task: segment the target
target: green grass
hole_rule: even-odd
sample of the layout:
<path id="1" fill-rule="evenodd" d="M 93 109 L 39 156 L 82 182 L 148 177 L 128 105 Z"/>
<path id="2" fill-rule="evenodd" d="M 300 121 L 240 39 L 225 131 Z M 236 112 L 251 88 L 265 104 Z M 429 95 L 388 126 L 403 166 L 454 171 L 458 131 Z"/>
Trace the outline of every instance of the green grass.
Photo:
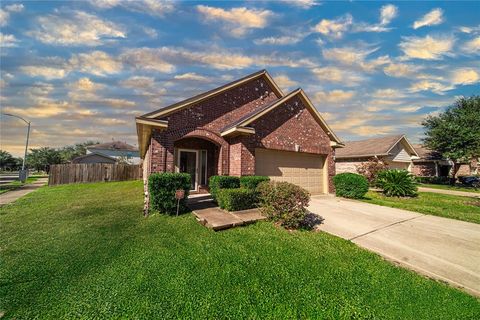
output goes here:
<path id="1" fill-rule="evenodd" d="M 14 190 L 19 188 L 26 184 L 29 184 L 34 182 L 43 176 L 30 176 L 26 179 L 25 183 L 23 183 L 19 180 L 16 180 L 10 183 L 4 185 L 0 185 L 0 194 L 6 193 L 6 192 Z"/>
<path id="2" fill-rule="evenodd" d="M 449 218 L 476 223 L 480 223 L 480 199 L 442 194 L 429 192 L 419 192 L 419 196 L 414 198 L 409 198 L 387 197 L 380 193 L 375 191 L 369 191 L 361 201 L 391 207 L 409 210 L 431 215 Z"/>
<path id="3" fill-rule="evenodd" d="M 126 318 L 195 318 L 290 319 L 294 318 L 357 319 L 480 319 L 480 301 L 468 294 L 393 265 L 345 240 L 323 233 L 286 231 L 266 222 L 216 233 L 200 225 L 190 213 L 176 218 L 156 214 L 145 219 L 142 215 L 142 182 L 120 182 L 50 187 L 43 187 L 12 204 L 0 208 L 1 253 L 0 280 L 0 311 L 5 313 L 4 318 L 28 319 L 37 318 Z"/>
<path id="4" fill-rule="evenodd" d="M 430 184 L 421 184 L 418 186 L 422 187 L 439 189 L 446 190 L 459 191 L 472 192 L 476 193 L 480 193 L 480 189 L 476 189 L 467 187 L 455 186 L 448 185 Z"/>

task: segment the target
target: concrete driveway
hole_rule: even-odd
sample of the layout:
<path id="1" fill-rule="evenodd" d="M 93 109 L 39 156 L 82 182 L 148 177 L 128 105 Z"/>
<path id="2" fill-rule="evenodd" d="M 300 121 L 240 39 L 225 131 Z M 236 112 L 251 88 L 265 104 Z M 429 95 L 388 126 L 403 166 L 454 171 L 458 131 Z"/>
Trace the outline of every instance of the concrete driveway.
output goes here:
<path id="1" fill-rule="evenodd" d="M 480 225 L 461 221 L 422 214 L 404 210 L 386 207 L 328 196 L 313 196 L 308 210 L 326 219 L 319 229 L 351 241 L 360 246 L 379 254 L 387 259 L 425 275 L 449 283 L 474 295 L 480 296 Z"/>

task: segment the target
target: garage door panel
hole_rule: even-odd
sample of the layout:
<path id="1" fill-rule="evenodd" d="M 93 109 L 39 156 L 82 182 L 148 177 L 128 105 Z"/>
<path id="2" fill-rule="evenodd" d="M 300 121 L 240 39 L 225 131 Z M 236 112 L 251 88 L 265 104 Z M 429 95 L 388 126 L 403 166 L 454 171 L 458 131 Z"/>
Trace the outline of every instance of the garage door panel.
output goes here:
<path id="1" fill-rule="evenodd" d="M 269 176 L 272 181 L 284 181 L 296 184 L 306 189 L 313 194 L 324 193 L 324 156 L 304 153 L 282 151 L 263 149 L 256 149 L 255 153 L 256 165 L 256 175 L 262 175 Z"/>

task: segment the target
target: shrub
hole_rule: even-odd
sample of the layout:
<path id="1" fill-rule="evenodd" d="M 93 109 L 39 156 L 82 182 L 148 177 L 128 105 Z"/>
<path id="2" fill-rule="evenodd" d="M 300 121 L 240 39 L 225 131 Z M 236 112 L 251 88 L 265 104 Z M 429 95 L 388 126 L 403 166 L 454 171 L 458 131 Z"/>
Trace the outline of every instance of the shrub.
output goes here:
<path id="1" fill-rule="evenodd" d="M 446 185 L 450 184 L 451 180 L 450 177 L 445 176 L 437 177 L 422 177 L 418 176 L 417 175 L 416 180 L 418 183 L 437 184 Z"/>
<path id="2" fill-rule="evenodd" d="M 302 188 L 293 184 L 286 182 L 278 182 L 270 181 L 268 182 L 263 182 L 258 185 L 257 190 L 259 193 L 260 207 L 261 205 L 260 211 L 269 218 L 274 221 L 279 222 L 283 227 L 295 229 L 300 228 L 302 221 L 304 221 L 307 213 L 306 206 L 308 206 L 310 196 L 309 192 Z"/>
<path id="3" fill-rule="evenodd" d="M 217 201 L 220 207 L 221 208 L 230 211 L 236 211 L 250 209 L 256 207 L 258 200 L 258 192 L 254 190 L 250 189 L 242 188 L 236 188 L 234 189 L 220 189 L 217 194 Z"/>
<path id="4" fill-rule="evenodd" d="M 386 170 L 379 173 L 377 178 L 376 185 L 383 190 L 383 192 L 386 196 L 393 197 L 412 197 L 417 196 L 417 184 L 414 176 L 405 170 L 400 170 L 392 169 L 390 170 Z"/>
<path id="5" fill-rule="evenodd" d="M 336 195 L 347 198 L 359 199 L 363 197 L 368 191 L 369 185 L 367 179 L 363 176 L 358 174 L 350 173 L 343 173 L 336 175 L 333 179 L 336 191 Z"/>
<path id="6" fill-rule="evenodd" d="M 256 189 L 258 185 L 262 182 L 269 181 L 270 179 L 269 177 L 265 176 L 244 176 L 240 177 L 240 185 L 242 188 L 255 189 Z"/>
<path id="7" fill-rule="evenodd" d="M 177 206 L 177 202 L 175 195 L 176 190 L 182 189 L 185 190 L 185 194 L 184 198 L 180 200 L 179 211 L 183 213 L 188 210 L 186 203 L 191 185 L 191 176 L 186 173 L 154 173 L 149 176 L 148 181 L 148 185 L 151 208 L 162 213 L 171 214 L 176 214 Z"/>
<path id="8" fill-rule="evenodd" d="M 213 199 L 216 201 L 216 196 L 218 192 L 218 190 L 223 189 L 228 189 L 239 188 L 240 186 L 240 181 L 239 177 L 231 176 L 212 176 L 209 180 L 209 185 L 210 193 Z"/>
<path id="9" fill-rule="evenodd" d="M 377 158 L 374 157 L 365 162 L 360 165 L 358 165 L 356 169 L 358 174 L 359 174 L 365 177 L 369 183 L 369 184 L 373 184 L 374 183 L 379 172 L 384 170 L 387 169 L 387 164 L 383 161 Z"/>

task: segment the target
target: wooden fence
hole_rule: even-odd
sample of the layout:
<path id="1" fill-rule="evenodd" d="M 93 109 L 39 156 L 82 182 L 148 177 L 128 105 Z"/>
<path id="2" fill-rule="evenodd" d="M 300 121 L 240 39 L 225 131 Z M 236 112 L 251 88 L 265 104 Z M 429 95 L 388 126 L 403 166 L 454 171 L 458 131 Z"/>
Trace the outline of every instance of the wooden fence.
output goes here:
<path id="1" fill-rule="evenodd" d="M 111 164 L 96 163 L 92 164 L 66 164 L 52 165 L 50 168 L 48 185 L 53 185 L 79 183 L 100 182 L 117 181 L 136 180 L 142 178 L 142 170 L 141 165 Z"/>

